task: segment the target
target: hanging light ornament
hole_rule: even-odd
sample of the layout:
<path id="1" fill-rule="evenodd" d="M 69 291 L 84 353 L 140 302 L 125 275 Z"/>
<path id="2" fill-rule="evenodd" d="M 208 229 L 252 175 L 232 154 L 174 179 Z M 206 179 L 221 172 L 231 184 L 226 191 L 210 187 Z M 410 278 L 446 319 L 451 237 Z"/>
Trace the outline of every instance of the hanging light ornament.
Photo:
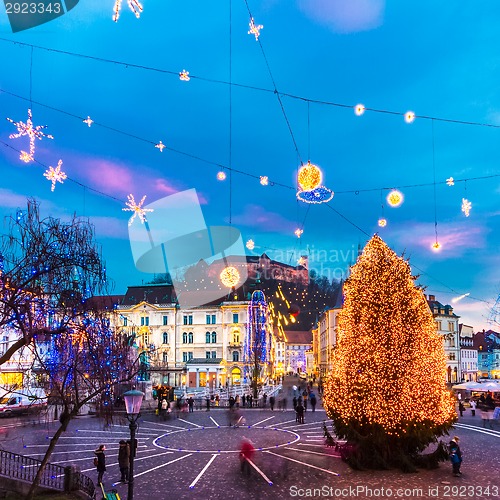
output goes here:
<path id="1" fill-rule="evenodd" d="M 255 36 L 255 40 L 258 41 L 260 34 L 260 30 L 264 28 L 264 26 L 262 25 L 256 25 L 253 18 L 251 18 L 249 24 L 250 29 L 248 32 L 248 34 L 252 34 Z"/>
<path id="2" fill-rule="evenodd" d="M 318 204 L 327 202 L 331 200 L 334 195 L 333 191 L 323 186 L 320 186 L 310 191 L 299 191 L 297 194 L 297 198 L 302 201 L 307 203 L 311 203 Z"/>
<path id="3" fill-rule="evenodd" d="M 297 228 L 294 232 L 294 234 L 298 237 L 296 238 L 300 238 L 304 231 L 302 230 L 304 229 Z"/>
<path id="4" fill-rule="evenodd" d="M 46 128 L 46 125 L 34 126 L 32 120 L 32 113 L 31 109 L 28 109 L 28 118 L 25 124 L 23 121 L 15 122 L 10 118 L 5 118 L 17 127 L 18 133 L 8 135 L 12 139 L 28 135 L 30 148 L 29 153 L 21 151 L 20 159 L 27 163 L 34 160 L 35 146 L 35 138 L 40 140 L 44 137 L 51 139 L 55 138 L 51 135 L 43 133 L 42 130 Z"/>
<path id="5" fill-rule="evenodd" d="M 448 177 L 450 178 L 446 179 L 446 182 L 448 186 L 454 186 L 454 178 L 452 177 Z"/>
<path id="6" fill-rule="evenodd" d="M 126 203 L 127 208 L 121 209 L 124 211 L 132 211 L 133 213 L 129 221 L 128 225 L 131 226 L 136 216 L 138 216 L 142 223 L 146 223 L 146 217 L 145 212 L 152 212 L 155 210 L 151 209 L 142 208 L 144 202 L 146 197 L 146 195 L 143 196 L 139 204 L 136 204 L 133 194 L 129 194 L 127 198 L 129 199 Z"/>
<path id="7" fill-rule="evenodd" d="M 414 121 L 416 117 L 415 113 L 412 111 L 407 111 L 404 115 L 405 122 L 409 124 L 414 122 Z"/>
<path id="8" fill-rule="evenodd" d="M 91 126 L 93 122 L 94 124 L 94 122 L 90 117 L 89 115 L 87 118 L 88 119 L 82 120 L 84 121 L 82 122 L 87 124 L 90 129 Z"/>
<path id="9" fill-rule="evenodd" d="M 432 244 L 432 247 L 433 251 L 437 252 L 440 251 L 441 247 L 442 247 L 440 243 L 436 240 L 435 243 Z"/>
<path id="10" fill-rule="evenodd" d="M 387 224 L 387 220 L 384 218 L 379 218 L 378 221 L 378 226 L 381 227 L 385 227 Z"/>
<path id="11" fill-rule="evenodd" d="M 189 72 L 184 69 L 179 73 L 179 77 L 181 81 L 190 81 Z"/>
<path id="12" fill-rule="evenodd" d="M 63 184 L 64 180 L 66 180 L 67 176 L 61 169 L 62 164 L 62 160 L 59 160 L 56 168 L 55 169 L 50 165 L 49 168 L 43 175 L 52 183 L 51 189 L 52 193 L 55 189 L 56 182 Z"/>
<path id="13" fill-rule="evenodd" d="M 219 277 L 222 284 L 229 288 L 234 288 L 238 283 L 240 279 L 240 275 L 237 269 L 232 266 L 228 266 L 222 270 Z"/>
<path id="14" fill-rule="evenodd" d="M 166 146 L 163 144 L 161 140 L 160 140 L 158 144 L 155 145 L 155 148 L 157 148 L 161 151 L 159 152 L 163 152 L 163 150 Z"/>
<path id="15" fill-rule="evenodd" d="M 359 116 L 363 115 L 366 109 L 364 105 L 362 104 L 358 104 L 354 107 L 354 111 L 357 116 Z"/>
<path id="16" fill-rule="evenodd" d="M 143 11 L 143 7 L 138 0 L 127 0 L 128 5 L 130 9 L 138 19 L 140 17 L 140 13 Z M 119 18 L 121 8 L 122 0 L 115 0 L 113 19 L 113 21 L 117 22 Z"/>
<path id="17" fill-rule="evenodd" d="M 404 199 L 404 198 L 403 194 L 399 191 L 395 189 L 394 189 L 388 194 L 387 199 L 388 204 L 392 207 L 398 207 L 403 203 Z"/>
<path id="18" fill-rule="evenodd" d="M 223 171 L 219 171 L 217 174 L 217 180 L 222 181 L 224 181 L 226 178 L 227 177 L 225 172 Z"/>
<path id="19" fill-rule="evenodd" d="M 255 246 L 254 240 L 250 239 L 246 242 L 246 248 L 250 250 L 254 250 Z"/>
<path id="20" fill-rule="evenodd" d="M 311 191 L 321 185 L 322 179 L 322 173 L 319 167 L 313 164 L 308 161 L 307 165 L 303 165 L 299 170 L 298 175 L 298 184 L 301 190 L 306 191 Z"/>
<path id="21" fill-rule="evenodd" d="M 260 176 L 260 184 L 264 186 L 267 186 L 269 184 L 269 180 L 267 176 Z"/>
<path id="22" fill-rule="evenodd" d="M 472 206 L 472 203 L 468 200 L 465 198 L 463 198 L 462 200 L 461 211 L 466 215 L 464 216 L 469 217 Z"/>

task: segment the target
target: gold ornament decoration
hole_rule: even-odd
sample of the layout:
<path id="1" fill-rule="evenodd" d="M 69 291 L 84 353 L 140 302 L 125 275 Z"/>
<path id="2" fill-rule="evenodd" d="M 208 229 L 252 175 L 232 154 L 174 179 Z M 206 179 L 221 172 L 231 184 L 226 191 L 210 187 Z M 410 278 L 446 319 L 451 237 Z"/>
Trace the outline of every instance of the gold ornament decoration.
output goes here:
<path id="1" fill-rule="evenodd" d="M 236 268 L 232 266 L 228 266 L 222 270 L 219 277 L 222 284 L 228 288 L 232 288 L 236 286 L 239 282 L 240 278 L 240 274 Z"/>
<path id="2" fill-rule="evenodd" d="M 311 191 L 321 185 L 322 179 L 322 173 L 319 167 L 313 164 L 308 161 L 307 165 L 303 165 L 299 170 L 298 175 L 298 185 L 302 191 Z"/>
<path id="3" fill-rule="evenodd" d="M 226 173 L 223 171 L 219 171 L 217 174 L 217 179 L 220 181 L 224 181 L 226 178 Z"/>
<path id="4" fill-rule="evenodd" d="M 442 246 L 441 245 L 438 241 L 434 241 L 436 242 L 432 244 L 432 247 L 433 251 L 437 252 L 440 251 Z"/>
<path id="5" fill-rule="evenodd" d="M 385 227 L 387 224 L 387 220 L 384 218 L 380 218 L 378 221 L 378 226 L 381 227 Z"/>
<path id="6" fill-rule="evenodd" d="M 395 189 L 394 189 L 388 194 L 387 199 L 388 204 L 392 207 L 398 207 L 403 203 L 404 199 L 404 198 L 403 194 L 399 191 Z"/>

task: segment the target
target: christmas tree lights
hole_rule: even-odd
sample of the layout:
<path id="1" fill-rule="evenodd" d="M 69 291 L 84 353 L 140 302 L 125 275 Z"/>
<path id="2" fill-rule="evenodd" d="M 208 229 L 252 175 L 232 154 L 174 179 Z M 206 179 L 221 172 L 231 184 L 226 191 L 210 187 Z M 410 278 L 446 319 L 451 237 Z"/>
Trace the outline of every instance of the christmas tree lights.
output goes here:
<path id="1" fill-rule="evenodd" d="M 333 352 L 332 370 L 324 395 L 324 404 L 339 436 L 355 443 L 356 447 L 348 461 L 359 466 L 375 467 L 400 466 L 408 470 L 412 468 L 411 459 L 450 428 L 456 417 L 453 399 L 445 384 L 446 366 L 443 343 L 424 295 L 414 282 L 409 263 L 395 254 L 376 234 L 369 242 L 351 270 L 351 274 L 344 287 L 344 306 L 339 315 L 337 343 Z"/>
<path id="2" fill-rule="evenodd" d="M 63 184 L 64 180 L 66 180 L 67 176 L 61 169 L 62 164 L 62 160 L 59 160 L 56 168 L 55 169 L 50 165 L 49 168 L 43 175 L 52 183 L 51 189 L 52 193 L 55 189 L 56 182 Z"/>
<path id="3" fill-rule="evenodd" d="M 10 118 L 5 118 L 17 127 L 18 133 L 9 135 L 9 138 L 13 139 L 25 136 L 29 137 L 29 146 L 30 144 L 29 154 L 23 151 L 21 152 L 20 159 L 27 163 L 34 160 L 35 146 L 35 138 L 40 140 L 45 137 L 53 140 L 53 136 L 41 131 L 47 127 L 44 125 L 34 126 L 32 120 L 32 113 L 31 109 L 28 109 L 28 118 L 25 124 L 23 121 L 15 122 Z"/>

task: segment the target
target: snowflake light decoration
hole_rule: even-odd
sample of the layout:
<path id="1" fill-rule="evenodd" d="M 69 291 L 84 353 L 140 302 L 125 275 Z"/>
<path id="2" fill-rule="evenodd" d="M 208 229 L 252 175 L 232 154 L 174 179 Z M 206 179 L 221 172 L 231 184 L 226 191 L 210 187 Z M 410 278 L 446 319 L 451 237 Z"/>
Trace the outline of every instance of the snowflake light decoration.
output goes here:
<path id="1" fill-rule="evenodd" d="M 260 176 L 260 184 L 264 186 L 267 186 L 269 184 L 269 180 L 267 176 Z"/>
<path id="2" fill-rule="evenodd" d="M 469 217 L 471 208 L 472 208 L 472 203 L 468 200 L 465 198 L 462 199 L 461 211 L 466 215 L 464 216 Z"/>
<path id="3" fill-rule="evenodd" d="M 254 250 L 255 246 L 254 240 L 250 239 L 246 242 L 246 248 L 250 250 Z"/>
<path id="4" fill-rule="evenodd" d="M 23 151 L 21 152 L 20 159 L 26 162 L 33 161 L 35 150 L 35 139 L 41 140 L 44 136 L 52 140 L 54 136 L 41 132 L 47 127 L 43 125 L 34 126 L 32 120 L 32 113 L 31 109 L 28 109 L 28 118 L 25 124 L 23 121 L 15 122 L 11 118 L 7 118 L 7 120 L 15 125 L 19 133 L 8 135 L 12 139 L 24 136 L 28 136 L 30 141 L 30 149 L 29 154 Z"/>
<path id="5" fill-rule="evenodd" d="M 181 81 L 190 81 L 189 72 L 184 69 L 179 73 L 179 77 Z"/>
<path id="6" fill-rule="evenodd" d="M 88 119 L 82 120 L 84 121 L 82 122 L 87 124 L 90 129 L 91 126 L 93 122 L 94 124 L 94 122 L 90 117 L 89 115 L 87 118 Z"/>
<path id="7" fill-rule="evenodd" d="M 55 190 L 56 182 L 63 184 L 64 180 L 66 180 L 67 176 L 61 169 L 62 164 L 62 160 L 59 160 L 56 168 L 55 169 L 51 166 L 49 166 L 49 169 L 43 174 L 46 178 L 52 182 L 51 190 L 52 192 Z"/>
<path id="8" fill-rule="evenodd" d="M 447 179 L 446 178 L 446 182 L 448 186 L 454 186 L 454 179 L 455 178 L 451 177 Z"/>
<path id="9" fill-rule="evenodd" d="M 297 228 L 294 232 L 294 234 L 298 237 L 296 238 L 300 238 L 304 231 L 302 230 L 304 229 Z"/>
<path id="10" fill-rule="evenodd" d="M 250 29 L 248 32 L 248 34 L 253 34 L 255 37 L 256 41 L 258 41 L 260 34 L 260 30 L 264 28 L 264 26 L 262 25 L 256 25 L 253 18 L 251 18 L 250 21 L 249 25 Z"/>
<path id="11" fill-rule="evenodd" d="M 161 140 L 160 140 L 158 144 L 155 145 L 155 148 L 157 148 L 161 151 L 159 152 L 163 152 L 163 150 L 166 146 L 163 144 Z"/>
<path id="12" fill-rule="evenodd" d="M 138 0 L 127 0 L 128 5 L 130 9 L 138 19 L 140 17 L 140 13 L 143 11 L 143 7 Z M 114 10 L 113 21 L 117 22 L 119 18 L 121 8 L 122 0 L 115 0 Z"/>
<path id="13" fill-rule="evenodd" d="M 136 216 L 138 216 L 142 223 L 146 223 L 146 218 L 145 213 L 155 211 L 152 209 L 147 209 L 142 207 L 146 197 L 146 195 L 143 196 L 140 202 L 136 204 L 133 194 L 129 194 L 127 198 L 129 199 L 126 203 L 127 208 L 121 209 L 124 211 L 132 211 L 133 214 L 129 221 L 128 225 L 131 226 Z"/>

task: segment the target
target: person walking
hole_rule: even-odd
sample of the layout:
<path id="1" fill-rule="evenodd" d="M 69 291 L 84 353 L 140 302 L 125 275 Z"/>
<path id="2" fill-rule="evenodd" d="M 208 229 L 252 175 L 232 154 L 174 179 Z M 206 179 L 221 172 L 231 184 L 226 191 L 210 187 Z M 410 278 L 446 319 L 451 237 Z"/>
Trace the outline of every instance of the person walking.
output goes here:
<path id="1" fill-rule="evenodd" d="M 307 406 L 308 394 L 306 390 L 304 390 L 303 393 L 303 403 L 304 411 L 307 411 Z"/>
<path id="2" fill-rule="evenodd" d="M 251 474 L 250 473 L 251 467 L 247 460 L 252 460 L 253 456 L 255 452 L 255 449 L 252 442 L 248 438 L 244 437 L 241 444 L 240 451 L 239 455 L 240 461 L 241 472 L 247 475 Z"/>
<path id="3" fill-rule="evenodd" d="M 317 402 L 315 394 L 312 391 L 310 395 L 310 400 L 313 413 L 314 411 L 315 413 L 315 409 Z"/>
<path id="4" fill-rule="evenodd" d="M 454 436 L 450 442 L 449 447 L 450 458 L 452 465 L 452 472 L 455 477 L 460 477 L 461 473 L 460 469 L 462 461 L 462 455 L 459 443 L 460 440 L 458 436 Z"/>
<path id="5" fill-rule="evenodd" d="M 246 401 L 246 397 L 243 393 L 242 398 L 242 406 L 245 407 Z"/>
<path id="6" fill-rule="evenodd" d="M 94 453 L 95 453 L 94 463 L 97 469 L 98 475 L 98 479 L 97 481 L 99 485 L 102 484 L 103 475 L 106 470 L 106 460 L 104 452 L 106 449 L 105 445 L 101 444 L 98 448 Z"/>
<path id="7" fill-rule="evenodd" d="M 267 395 L 265 392 L 263 395 L 263 407 L 267 406 L 266 405 L 267 399 Z"/>
<path id="8" fill-rule="evenodd" d="M 463 404 L 461 400 L 460 399 L 458 407 L 459 406 L 460 417 L 463 417 L 463 413 L 465 410 L 464 404 Z"/>
<path id="9" fill-rule="evenodd" d="M 293 405 L 294 411 L 296 411 L 298 400 L 297 402 L 297 397 L 294 396 L 293 401 Z"/>
<path id="10" fill-rule="evenodd" d="M 118 457 L 118 463 L 121 475 L 121 482 L 127 483 L 129 479 L 130 452 L 130 448 L 125 440 L 120 440 L 119 444 Z"/>
<path id="11" fill-rule="evenodd" d="M 476 406 L 476 402 L 473 400 L 470 401 L 471 412 L 472 416 L 475 416 Z"/>
<path id="12" fill-rule="evenodd" d="M 206 411 L 210 411 L 210 398 L 208 395 L 206 398 Z"/>
<path id="13" fill-rule="evenodd" d="M 285 396 L 283 399 L 283 411 L 286 411 L 287 409 L 287 399 Z"/>
<path id="14" fill-rule="evenodd" d="M 189 413 L 193 413 L 194 411 L 194 399 L 191 395 L 188 399 Z"/>
<path id="15" fill-rule="evenodd" d="M 302 404 L 301 400 L 299 399 L 296 409 L 296 421 L 301 424 L 305 423 L 304 422 L 304 407 Z"/>
<path id="16" fill-rule="evenodd" d="M 274 411 L 275 399 L 275 397 L 274 396 L 270 396 L 269 401 L 271 411 Z"/>

